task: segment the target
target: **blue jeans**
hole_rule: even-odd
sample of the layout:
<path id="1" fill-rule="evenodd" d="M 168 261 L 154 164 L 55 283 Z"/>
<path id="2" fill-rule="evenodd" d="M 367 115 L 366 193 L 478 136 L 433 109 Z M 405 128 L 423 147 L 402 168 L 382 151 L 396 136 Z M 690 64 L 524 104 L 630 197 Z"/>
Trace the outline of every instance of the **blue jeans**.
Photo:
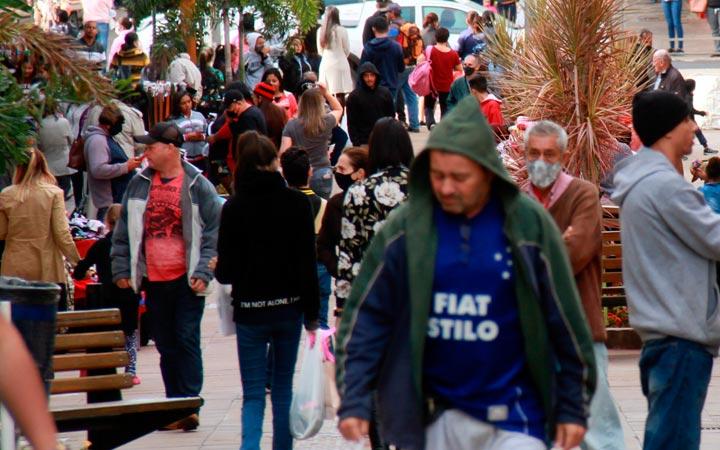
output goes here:
<path id="1" fill-rule="evenodd" d="M 329 329 L 328 320 L 329 299 L 331 292 L 331 277 L 324 264 L 317 262 L 317 274 L 319 283 L 320 303 L 319 322 L 322 329 Z"/>
<path id="2" fill-rule="evenodd" d="M 511 22 L 515 22 L 517 14 L 517 7 L 516 3 L 506 5 L 502 5 L 498 4 L 497 7 L 498 13 L 504 17 Z"/>
<path id="3" fill-rule="evenodd" d="M 265 404 L 265 389 L 267 378 L 267 345 L 271 342 L 274 365 L 272 372 L 272 385 L 271 398 L 273 418 L 273 450 L 291 450 L 293 446 L 293 439 L 290 433 L 289 422 L 289 413 L 292 394 L 292 381 L 297 357 L 301 328 L 301 316 L 294 320 L 261 324 L 236 324 L 236 336 L 243 394 L 242 415 L 242 440 L 240 450 L 260 450 Z"/>
<path id="4" fill-rule="evenodd" d="M 706 17 L 711 29 L 714 40 L 714 44 L 715 52 L 720 52 L 720 8 L 715 8 L 709 7 L 706 12 Z"/>
<path id="5" fill-rule="evenodd" d="M 669 337 L 662 339 L 652 340 L 645 343 L 641 352 L 640 365 L 642 390 L 648 401 L 648 411 L 643 446 L 644 450 L 699 450 L 701 430 L 701 415 L 710 379 L 713 362 L 713 356 L 700 344 L 678 338 Z"/>
<path id="6" fill-rule="evenodd" d="M 580 448 L 594 450 L 624 450 L 625 446 L 622 426 L 616 406 L 609 388 L 607 376 L 608 366 L 608 350 L 603 342 L 594 342 L 593 347 L 596 362 L 597 376 L 597 383 L 595 392 L 590 405 L 590 417 L 588 423 L 588 429 Z"/>
<path id="7" fill-rule="evenodd" d="M 109 27 L 109 23 L 96 22 L 98 33 L 96 39 L 102 46 L 105 51 L 107 57 L 108 45 Z"/>
<path id="8" fill-rule="evenodd" d="M 400 74 L 398 85 L 402 91 L 403 95 L 408 111 L 408 116 L 409 128 L 415 129 L 419 128 L 419 113 L 418 98 L 414 91 L 410 88 L 408 80 L 410 75 L 414 69 L 414 66 L 410 67 L 407 67 L 404 72 Z M 397 94 L 395 97 L 397 103 Z"/>
<path id="9" fill-rule="evenodd" d="M 334 144 L 333 151 L 330 158 L 330 162 L 332 166 L 336 165 L 340 155 L 346 146 L 349 139 L 348 135 L 339 125 L 332 129 L 332 134 L 330 144 Z"/>
<path id="10" fill-rule="evenodd" d="M 146 301 L 152 332 L 160 357 L 160 366 L 167 398 L 199 396 L 203 383 L 203 369 L 200 345 L 200 324 L 204 310 L 205 298 L 194 294 L 188 284 L 187 276 L 183 275 L 176 280 L 164 282 L 145 281 Z"/>
<path id="11" fill-rule="evenodd" d="M 675 38 L 677 35 L 678 41 L 678 48 L 683 49 L 683 37 L 684 37 L 681 18 L 682 4 L 682 0 L 672 0 L 670 1 L 663 1 L 662 5 L 665 18 L 668 28 L 668 35 L 670 39 L 670 48 L 675 49 Z"/>
<path id="12" fill-rule="evenodd" d="M 333 177 L 332 168 L 328 166 L 329 167 L 313 168 L 313 173 L 310 182 L 310 188 L 319 196 L 327 200 L 329 200 L 332 189 Z"/>

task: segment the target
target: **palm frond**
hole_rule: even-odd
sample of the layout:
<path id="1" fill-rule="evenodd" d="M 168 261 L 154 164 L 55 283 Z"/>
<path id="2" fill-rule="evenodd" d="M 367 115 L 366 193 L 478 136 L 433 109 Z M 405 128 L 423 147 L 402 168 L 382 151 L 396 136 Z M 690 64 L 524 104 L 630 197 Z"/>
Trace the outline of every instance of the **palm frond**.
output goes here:
<path id="1" fill-rule="evenodd" d="M 488 57 L 501 66 L 503 74 L 499 82 L 508 116 L 514 118 L 521 115 L 528 116 L 531 120 L 550 119 L 565 127 L 569 136 L 568 156 L 566 167 L 570 173 L 598 183 L 607 171 L 617 150 L 616 138 L 628 134 L 628 129 L 619 118 L 630 113 L 632 97 L 643 88 L 648 61 L 642 54 L 635 38 L 622 30 L 622 2 L 611 0 L 527 0 L 528 26 L 525 35 L 517 42 L 507 38 L 513 34 L 503 22 L 499 23 L 489 45 Z M 525 178 L 518 174 L 515 178 Z"/>

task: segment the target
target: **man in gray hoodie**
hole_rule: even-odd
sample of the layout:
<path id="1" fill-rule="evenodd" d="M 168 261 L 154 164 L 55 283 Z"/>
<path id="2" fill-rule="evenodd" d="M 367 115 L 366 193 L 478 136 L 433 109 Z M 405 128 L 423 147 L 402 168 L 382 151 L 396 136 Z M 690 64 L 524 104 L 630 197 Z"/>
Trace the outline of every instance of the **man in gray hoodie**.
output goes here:
<path id="1" fill-rule="evenodd" d="M 615 189 L 611 199 L 621 207 L 621 234 L 623 245 L 623 275 L 630 313 L 630 322 L 644 342 L 640 362 L 642 388 L 649 406 L 644 439 L 644 450 L 665 449 L 698 450 L 700 442 L 700 419 L 715 356 L 720 345 L 720 318 L 718 314 L 718 288 L 716 282 L 716 260 L 720 260 L 720 218 L 706 204 L 702 196 L 682 175 L 682 157 L 691 152 L 696 126 L 688 116 L 687 105 L 681 97 L 668 92 L 656 91 L 638 94 L 633 101 L 633 125 L 644 146 L 637 154 L 617 164 L 613 180 Z"/>

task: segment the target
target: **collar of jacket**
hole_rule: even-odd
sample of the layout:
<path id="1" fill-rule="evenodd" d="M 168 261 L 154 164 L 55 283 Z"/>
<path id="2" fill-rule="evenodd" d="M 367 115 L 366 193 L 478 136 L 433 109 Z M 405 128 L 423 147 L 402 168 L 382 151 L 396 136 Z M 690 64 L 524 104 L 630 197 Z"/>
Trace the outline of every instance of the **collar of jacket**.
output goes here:
<path id="1" fill-rule="evenodd" d="M 182 163 L 184 174 L 187 178 L 189 180 L 188 185 L 190 187 L 197 181 L 198 177 L 202 175 L 200 171 L 192 165 L 183 160 Z M 153 176 L 157 171 L 148 166 L 138 175 L 152 183 Z"/>

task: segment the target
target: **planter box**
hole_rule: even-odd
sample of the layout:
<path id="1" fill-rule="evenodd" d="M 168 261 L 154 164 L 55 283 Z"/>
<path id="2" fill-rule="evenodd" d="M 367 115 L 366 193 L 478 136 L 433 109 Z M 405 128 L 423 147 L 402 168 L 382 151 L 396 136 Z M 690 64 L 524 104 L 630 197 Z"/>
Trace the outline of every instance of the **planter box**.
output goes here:
<path id="1" fill-rule="evenodd" d="M 639 349 L 643 346 L 640 338 L 633 328 L 627 327 L 629 328 L 607 328 L 607 340 L 606 345 L 608 349 Z"/>

